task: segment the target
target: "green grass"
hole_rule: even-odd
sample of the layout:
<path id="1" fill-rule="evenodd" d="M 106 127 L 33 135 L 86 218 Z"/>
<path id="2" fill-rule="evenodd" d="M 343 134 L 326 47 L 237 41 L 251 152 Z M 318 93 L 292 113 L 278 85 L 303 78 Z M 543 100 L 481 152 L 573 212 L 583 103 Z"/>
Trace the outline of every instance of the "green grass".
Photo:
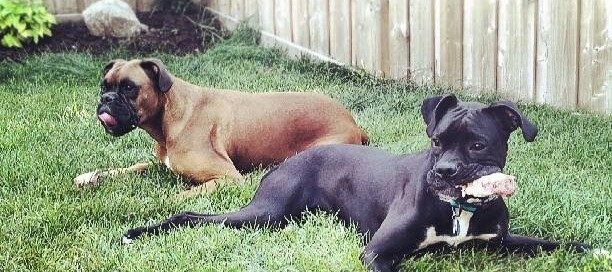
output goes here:
<path id="1" fill-rule="evenodd" d="M 185 188 L 181 179 L 160 167 L 141 175 L 129 175 L 107 179 L 99 188 L 76 189 L 71 180 L 78 174 L 95 169 L 128 166 L 136 162 L 153 160 L 152 140 L 140 130 L 118 139 L 105 134 L 95 117 L 100 68 L 111 58 L 134 58 L 118 48 L 104 57 L 78 53 L 48 54 L 26 58 L 22 64 L 0 62 L 0 271 L 63 271 L 67 270 L 104 271 L 112 270 L 163 271 L 203 270 L 208 271 L 278 270 L 301 271 L 343 271 L 364 270 L 358 257 L 364 245 L 354 229 L 346 228 L 332 215 L 312 214 L 282 230 L 252 229 L 236 230 L 213 225 L 192 229 L 183 229 L 164 236 L 148 237 L 129 246 L 120 245 L 118 239 L 127 228 L 156 222 L 183 210 L 218 212 L 236 210 L 249 201 L 264 171 L 249 175 L 247 186 L 227 186 L 210 195 L 184 201 L 176 201 L 173 196 Z M 508 200 L 511 217 L 511 230 L 516 233 L 561 241 L 584 241 L 601 248 L 612 249 L 612 118 L 579 112 L 565 112 L 542 106 L 525 106 L 520 107 L 540 128 L 540 134 L 534 143 L 525 143 L 518 132 L 512 136 L 506 172 L 518 176 L 519 192 Z M 327 93 L 351 109 L 360 125 L 368 131 L 373 145 L 397 153 L 415 152 L 428 146 L 419 110 L 422 99 L 430 95 L 449 91 L 444 89 L 420 87 L 400 82 L 377 80 L 361 72 L 306 60 L 291 61 L 280 52 L 256 47 L 250 33 L 243 31 L 204 54 L 179 57 L 167 55 L 158 55 L 175 75 L 199 85 L 254 91 L 286 90 Z M 439 270 L 516 271 L 612 271 L 612 259 L 595 259 L 590 254 L 576 254 L 563 250 L 529 259 L 468 249 L 446 251 L 406 260 L 403 265 L 406 270 L 435 271 Z M 489 103 L 493 96 L 479 99 Z"/>

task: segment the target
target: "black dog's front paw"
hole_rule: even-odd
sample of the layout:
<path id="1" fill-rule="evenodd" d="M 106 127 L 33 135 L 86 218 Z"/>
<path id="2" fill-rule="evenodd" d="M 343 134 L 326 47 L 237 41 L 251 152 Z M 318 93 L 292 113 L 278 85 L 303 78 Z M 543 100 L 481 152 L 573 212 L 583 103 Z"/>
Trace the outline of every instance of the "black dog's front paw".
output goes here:
<path id="1" fill-rule="evenodd" d="M 133 243 L 133 241 L 143 234 L 144 230 L 143 226 L 139 228 L 131 229 L 129 230 L 122 236 L 121 241 L 124 244 L 129 244 Z"/>

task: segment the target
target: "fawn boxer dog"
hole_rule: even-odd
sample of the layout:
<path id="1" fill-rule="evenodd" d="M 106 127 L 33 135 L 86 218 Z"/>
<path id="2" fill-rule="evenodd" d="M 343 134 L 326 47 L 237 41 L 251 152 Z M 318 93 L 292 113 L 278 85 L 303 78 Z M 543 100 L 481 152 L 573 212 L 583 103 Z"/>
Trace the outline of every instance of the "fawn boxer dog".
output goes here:
<path id="1" fill-rule="evenodd" d="M 508 146 L 507 141 L 512 131 L 520 127 L 525 140 L 533 142 L 538 130 L 511 102 L 501 102 L 490 105 L 460 102 L 454 95 L 430 97 L 424 101 L 421 110 L 432 146 L 427 150 L 416 154 L 394 155 L 372 147 L 352 145 L 331 145 L 316 147 L 294 156 L 270 171 L 264 176 L 251 202 L 239 211 L 222 214 L 203 214 L 188 212 L 178 214 L 159 224 L 130 230 L 121 238 L 127 243 L 144 234 L 157 234 L 182 226 L 193 226 L 209 223 L 217 223 L 232 227 L 253 226 L 284 226 L 289 218 L 297 218 L 307 209 L 336 213 L 343 221 L 355 223 L 359 232 L 364 234 L 368 242 L 361 258 L 372 271 L 394 271 L 402 258 L 443 244 L 456 245 L 469 241 L 492 248 L 534 254 L 539 248 L 552 251 L 562 245 L 556 242 L 510 234 L 508 230 L 509 213 L 502 196 L 513 193 L 512 181 L 500 174 L 505 165 Z M 568 247 L 581 251 L 588 249 L 588 244 L 568 243 Z M 469 188 L 480 179 L 486 179 L 479 183 L 482 188 Z M 500 179 L 496 185 L 485 178 Z"/>
<path id="2" fill-rule="evenodd" d="M 349 112 L 338 103 L 324 95 L 311 93 L 274 92 L 257 94 L 198 87 L 171 75 L 160 60 L 154 59 L 136 60 L 113 60 L 103 70 L 100 101 L 97 111 L 98 117 L 107 132 L 114 136 L 121 136 L 140 126 L 155 140 L 156 155 L 169 169 L 184 176 L 196 184 L 204 185 L 204 189 L 214 188 L 216 182 L 208 182 L 224 176 L 241 180 L 241 174 L 259 166 L 266 166 L 278 163 L 295 154 L 311 147 L 326 144 L 367 144 L 368 138 L 364 131 L 359 128 Z M 149 163 L 140 163 L 128 168 L 89 172 L 73 179 L 77 186 L 98 183 L 100 177 L 148 169 Z"/>

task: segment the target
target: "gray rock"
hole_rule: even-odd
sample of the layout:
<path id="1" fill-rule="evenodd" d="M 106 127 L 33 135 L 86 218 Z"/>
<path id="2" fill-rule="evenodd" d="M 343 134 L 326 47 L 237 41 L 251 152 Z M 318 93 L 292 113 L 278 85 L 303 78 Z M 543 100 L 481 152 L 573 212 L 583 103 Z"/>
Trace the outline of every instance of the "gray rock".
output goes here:
<path id="1" fill-rule="evenodd" d="M 82 14 L 86 25 L 91 34 L 97 36 L 109 36 L 121 38 L 133 37 L 148 29 L 146 25 L 140 23 L 134 12 L 126 2 L 119 0 L 103 0 L 94 3 L 85 9 Z"/>

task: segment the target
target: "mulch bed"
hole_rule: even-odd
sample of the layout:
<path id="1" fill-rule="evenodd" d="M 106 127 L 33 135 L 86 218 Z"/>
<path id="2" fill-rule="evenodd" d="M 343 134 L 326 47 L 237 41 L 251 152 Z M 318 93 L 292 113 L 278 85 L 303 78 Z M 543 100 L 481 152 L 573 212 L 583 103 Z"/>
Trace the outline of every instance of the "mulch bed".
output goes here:
<path id="1" fill-rule="evenodd" d="M 205 51 L 214 41 L 222 36 L 220 25 L 212 13 L 206 11 L 185 14 L 177 14 L 157 12 L 148 12 L 138 13 L 137 16 L 141 22 L 149 26 L 149 31 L 131 39 L 105 38 L 91 35 L 83 22 L 57 24 L 52 29 L 52 36 L 44 38 L 37 45 L 31 44 L 19 49 L 8 49 L 0 46 L 0 60 L 18 61 L 30 54 L 45 52 L 88 52 L 94 54 L 101 54 L 113 48 L 122 46 L 130 52 L 137 52 L 141 54 L 156 52 L 163 52 L 178 55 L 201 52 Z"/>

